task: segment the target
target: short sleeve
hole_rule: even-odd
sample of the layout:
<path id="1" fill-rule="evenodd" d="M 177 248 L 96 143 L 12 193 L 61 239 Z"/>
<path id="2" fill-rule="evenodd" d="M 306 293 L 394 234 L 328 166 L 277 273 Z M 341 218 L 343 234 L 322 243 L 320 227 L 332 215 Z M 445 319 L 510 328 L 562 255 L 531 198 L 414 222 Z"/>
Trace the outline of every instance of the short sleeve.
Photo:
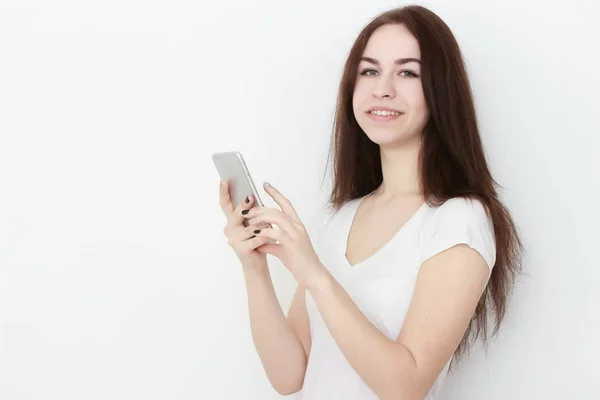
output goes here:
<path id="1" fill-rule="evenodd" d="M 441 252 L 459 244 L 465 244 L 480 253 L 487 263 L 490 270 L 494 267 L 496 256 L 496 245 L 492 219 L 488 216 L 485 208 L 481 201 L 473 199 L 459 198 L 454 198 L 447 201 L 436 210 L 431 219 L 429 227 L 420 240 L 421 256 L 421 263 Z"/>

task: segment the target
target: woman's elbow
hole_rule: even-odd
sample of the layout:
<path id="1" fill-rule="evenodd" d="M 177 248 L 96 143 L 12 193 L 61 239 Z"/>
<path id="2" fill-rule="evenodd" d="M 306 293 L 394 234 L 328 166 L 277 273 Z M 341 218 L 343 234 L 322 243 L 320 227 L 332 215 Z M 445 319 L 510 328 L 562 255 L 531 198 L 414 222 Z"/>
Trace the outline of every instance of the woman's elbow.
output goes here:
<path id="1" fill-rule="evenodd" d="M 276 391 L 278 393 L 285 396 L 297 393 L 298 392 L 302 389 L 302 383 L 298 384 L 294 382 L 286 382 L 275 385 L 273 383 L 272 386 Z"/>
<path id="2" fill-rule="evenodd" d="M 304 374 L 293 374 L 287 373 L 285 374 L 281 374 L 276 377 L 269 377 L 269 381 L 274 390 L 281 395 L 290 395 L 296 393 L 302 389 L 304 381 Z"/>
<path id="3" fill-rule="evenodd" d="M 395 379 L 390 379 L 383 383 L 382 381 L 378 388 L 374 389 L 379 399 L 386 400 L 422 400 L 425 396 L 427 392 L 422 383 L 417 380 L 416 377 L 409 377 L 405 374 L 401 377 L 396 376 Z"/>
<path id="4" fill-rule="evenodd" d="M 422 400 L 425 395 L 419 395 L 417 391 L 405 386 L 397 385 L 385 388 L 376 392 L 378 398 L 382 400 Z"/>

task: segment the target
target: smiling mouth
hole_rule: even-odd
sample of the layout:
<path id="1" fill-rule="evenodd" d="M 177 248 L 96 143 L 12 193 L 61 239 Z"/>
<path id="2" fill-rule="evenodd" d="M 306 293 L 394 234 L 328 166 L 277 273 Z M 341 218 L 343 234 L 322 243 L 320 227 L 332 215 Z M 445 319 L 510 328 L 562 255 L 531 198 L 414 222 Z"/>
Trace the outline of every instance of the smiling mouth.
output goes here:
<path id="1" fill-rule="evenodd" d="M 374 120 L 375 121 L 389 121 L 397 119 L 404 114 L 399 112 L 392 112 L 386 111 L 384 112 L 378 111 L 374 112 L 368 112 L 366 113 L 370 119 Z"/>
<path id="2" fill-rule="evenodd" d="M 380 110 L 371 110 L 373 111 L 369 111 L 366 113 L 370 114 L 382 116 L 398 115 L 403 113 L 398 111 Z"/>

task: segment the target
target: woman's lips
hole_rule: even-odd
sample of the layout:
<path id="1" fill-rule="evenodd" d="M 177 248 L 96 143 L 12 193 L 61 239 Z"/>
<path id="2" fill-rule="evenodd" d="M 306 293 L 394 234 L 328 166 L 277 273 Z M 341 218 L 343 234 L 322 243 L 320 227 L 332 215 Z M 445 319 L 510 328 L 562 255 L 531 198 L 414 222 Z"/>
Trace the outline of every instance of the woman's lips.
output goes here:
<path id="1" fill-rule="evenodd" d="M 394 120 L 404 115 L 404 114 L 401 113 L 397 115 L 382 116 L 374 114 L 373 114 L 369 112 L 367 114 L 369 118 L 375 121 L 382 122 L 384 122 Z"/>

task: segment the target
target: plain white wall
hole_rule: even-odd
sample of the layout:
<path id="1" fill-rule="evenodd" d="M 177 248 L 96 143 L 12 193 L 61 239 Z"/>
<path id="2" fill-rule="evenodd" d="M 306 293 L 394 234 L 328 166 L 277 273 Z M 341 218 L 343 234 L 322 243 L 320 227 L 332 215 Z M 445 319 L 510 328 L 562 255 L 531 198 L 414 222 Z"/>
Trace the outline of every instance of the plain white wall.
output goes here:
<path id="1" fill-rule="evenodd" d="M 220 2 L 107 0 L 102 2 L 1 0 L 0 11 L 0 398 L 4 400 L 197 399 L 280 399 L 268 383 L 251 341 L 244 283 L 240 268 L 222 233 L 224 219 L 218 207 L 218 177 L 209 155 L 215 151 L 241 150 L 257 182 L 270 181 L 293 202 L 311 233 L 319 225 L 329 182 L 321 187 L 338 83 L 345 56 L 360 29 L 379 12 L 405 3 L 390 1 Z M 449 24 L 461 45 L 471 74 L 482 135 L 495 178 L 505 187 L 504 198 L 520 227 L 528 253 L 525 276 L 517 288 L 504 328 L 486 355 L 476 347 L 462 369 L 448 379 L 446 399 L 541 399 L 594 398 L 599 390 L 596 361 L 600 356 L 598 229 L 599 165 L 598 74 L 599 5 L 594 1 L 502 1 L 451 0 L 425 2 Z M 296 284 L 281 264 L 272 259 L 271 269 L 281 303 L 286 313 Z"/>

